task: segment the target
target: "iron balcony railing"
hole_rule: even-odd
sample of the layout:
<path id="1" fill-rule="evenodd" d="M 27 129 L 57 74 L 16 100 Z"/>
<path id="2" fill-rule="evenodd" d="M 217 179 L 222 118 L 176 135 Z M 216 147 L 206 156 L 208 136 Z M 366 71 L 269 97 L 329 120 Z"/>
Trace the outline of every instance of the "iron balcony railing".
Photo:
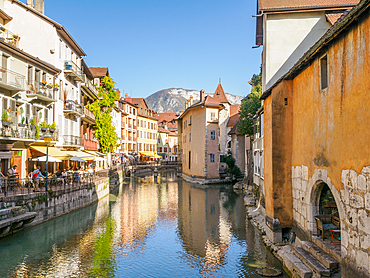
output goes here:
<path id="1" fill-rule="evenodd" d="M 10 70 L 4 67 L 0 67 L 0 86 L 9 90 L 14 91 L 21 91 L 25 90 L 25 76 L 16 72 Z"/>
<path id="2" fill-rule="evenodd" d="M 53 88 L 49 85 L 45 83 L 37 81 L 31 80 L 32 81 L 28 81 L 28 88 L 26 92 L 27 97 L 37 97 L 44 100 L 52 102 L 56 101 L 54 96 L 54 92 Z"/>
<path id="3" fill-rule="evenodd" d="M 89 90 L 97 97 L 98 97 L 98 90 L 91 82 L 86 76 L 87 75 L 83 75 L 83 82 L 84 82 L 83 86 L 87 88 Z"/>
<path id="4" fill-rule="evenodd" d="M 69 113 L 81 115 L 83 114 L 83 110 L 81 105 L 76 102 L 72 100 L 66 100 L 65 103 L 64 108 L 64 112 Z"/>
<path id="5" fill-rule="evenodd" d="M 82 140 L 83 138 L 78 136 L 70 135 L 64 135 L 63 138 L 64 141 L 64 145 L 71 146 L 82 146 Z"/>
<path id="6" fill-rule="evenodd" d="M 84 76 L 82 71 L 79 66 L 76 65 L 73 61 L 69 60 L 68 60 L 64 62 L 64 72 L 69 75 L 82 82 L 84 81 Z"/>
<path id="7" fill-rule="evenodd" d="M 21 39 L 19 35 L 13 33 L 7 29 L 3 26 L 1 24 L 0 29 L 0 40 L 5 42 L 13 46 L 14 47 L 19 48 L 19 44 L 20 40 Z"/>
<path id="8" fill-rule="evenodd" d="M 94 114 L 85 106 L 83 106 L 83 115 L 93 121 L 97 120 L 96 119 Z"/>

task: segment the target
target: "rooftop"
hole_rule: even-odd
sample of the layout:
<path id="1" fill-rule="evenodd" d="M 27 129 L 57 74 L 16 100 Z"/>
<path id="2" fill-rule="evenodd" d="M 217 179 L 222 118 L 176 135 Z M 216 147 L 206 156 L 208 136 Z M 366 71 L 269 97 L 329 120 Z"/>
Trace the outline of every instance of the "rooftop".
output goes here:
<path id="1" fill-rule="evenodd" d="M 264 11 L 269 10 L 273 11 L 274 10 L 293 10 L 310 9 L 327 8 L 344 7 L 348 7 L 357 5 L 361 1 L 357 0 L 258 0 L 258 5 L 259 9 Z"/>

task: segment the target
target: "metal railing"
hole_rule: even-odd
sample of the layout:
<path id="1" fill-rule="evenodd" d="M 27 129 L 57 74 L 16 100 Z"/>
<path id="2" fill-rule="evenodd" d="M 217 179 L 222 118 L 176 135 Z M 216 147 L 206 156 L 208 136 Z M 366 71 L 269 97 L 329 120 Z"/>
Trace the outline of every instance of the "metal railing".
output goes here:
<path id="1" fill-rule="evenodd" d="M 1 40 L 17 48 L 19 48 L 19 46 L 20 36 L 13 33 L 7 29 L 3 26 L 0 26 L 0 40 Z"/>
<path id="2" fill-rule="evenodd" d="M 82 137 L 71 135 L 63 135 L 64 145 L 68 145 L 69 147 L 69 145 L 78 146 L 82 146 Z"/>
<path id="3" fill-rule="evenodd" d="M 83 111 L 82 106 L 76 102 L 72 100 L 66 100 L 64 106 L 64 110 L 66 111 L 70 111 L 74 113 L 82 115 Z"/>
<path id="4" fill-rule="evenodd" d="M 70 72 L 70 71 L 81 80 L 83 81 L 84 80 L 84 76 L 82 71 L 74 62 L 70 60 L 66 60 L 64 63 L 64 69 L 66 72 Z"/>
<path id="5" fill-rule="evenodd" d="M 88 118 L 91 120 L 95 121 L 96 119 L 94 114 L 85 106 L 83 106 L 83 114 Z"/>
<path id="6" fill-rule="evenodd" d="M 29 97 L 40 96 L 48 98 L 53 101 L 55 100 L 54 95 L 54 91 L 52 87 L 49 85 L 41 83 L 43 82 L 33 81 L 33 80 L 28 82 L 28 88 L 26 92 L 26 95 Z"/>
<path id="7" fill-rule="evenodd" d="M 12 89 L 19 90 L 25 90 L 25 76 L 16 72 L 10 70 L 4 67 L 0 67 L 0 86 L 2 85 Z"/>
<path id="8" fill-rule="evenodd" d="M 98 90 L 91 82 L 86 76 L 87 75 L 83 75 L 83 82 L 84 82 L 86 87 L 97 97 L 98 93 Z"/>

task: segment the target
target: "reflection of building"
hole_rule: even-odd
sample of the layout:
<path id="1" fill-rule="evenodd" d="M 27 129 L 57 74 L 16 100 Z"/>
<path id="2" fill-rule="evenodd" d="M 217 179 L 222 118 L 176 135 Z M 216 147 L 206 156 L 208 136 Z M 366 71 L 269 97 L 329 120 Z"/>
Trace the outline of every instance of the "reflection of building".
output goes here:
<path id="1" fill-rule="evenodd" d="M 242 198 L 229 198 L 229 195 L 225 193 L 220 193 L 220 189 L 211 188 L 207 189 L 194 188 L 188 183 L 184 181 L 179 181 L 178 222 L 180 234 L 185 250 L 193 256 L 197 256 L 202 258 L 202 267 L 201 271 L 204 275 L 219 267 L 227 254 L 232 236 L 231 229 L 242 239 L 245 235 L 245 213 Z"/>

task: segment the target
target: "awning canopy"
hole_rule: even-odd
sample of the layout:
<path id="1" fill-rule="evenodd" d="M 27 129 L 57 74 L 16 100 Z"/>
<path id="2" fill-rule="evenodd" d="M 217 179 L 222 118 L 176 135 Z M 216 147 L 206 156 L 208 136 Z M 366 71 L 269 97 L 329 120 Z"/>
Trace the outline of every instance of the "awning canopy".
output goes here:
<path id="1" fill-rule="evenodd" d="M 95 156 L 92 155 L 84 152 L 76 151 L 66 151 L 66 153 L 71 154 L 69 155 L 74 156 L 84 159 L 82 160 L 86 160 L 90 161 L 95 159 Z"/>
<path id="2" fill-rule="evenodd" d="M 49 147 L 48 150 L 48 155 L 61 160 L 69 160 L 73 155 L 54 147 Z M 31 146 L 31 148 L 46 155 L 47 151 L 47 148 L 43 146 Z"/>
<path id="3" fill-rule="evenodd" d="M 141 157 L 142 156 L 146 156 L 154 158 L 160 158 L 162 157 L 153 152 L 140 152 Z"/>

